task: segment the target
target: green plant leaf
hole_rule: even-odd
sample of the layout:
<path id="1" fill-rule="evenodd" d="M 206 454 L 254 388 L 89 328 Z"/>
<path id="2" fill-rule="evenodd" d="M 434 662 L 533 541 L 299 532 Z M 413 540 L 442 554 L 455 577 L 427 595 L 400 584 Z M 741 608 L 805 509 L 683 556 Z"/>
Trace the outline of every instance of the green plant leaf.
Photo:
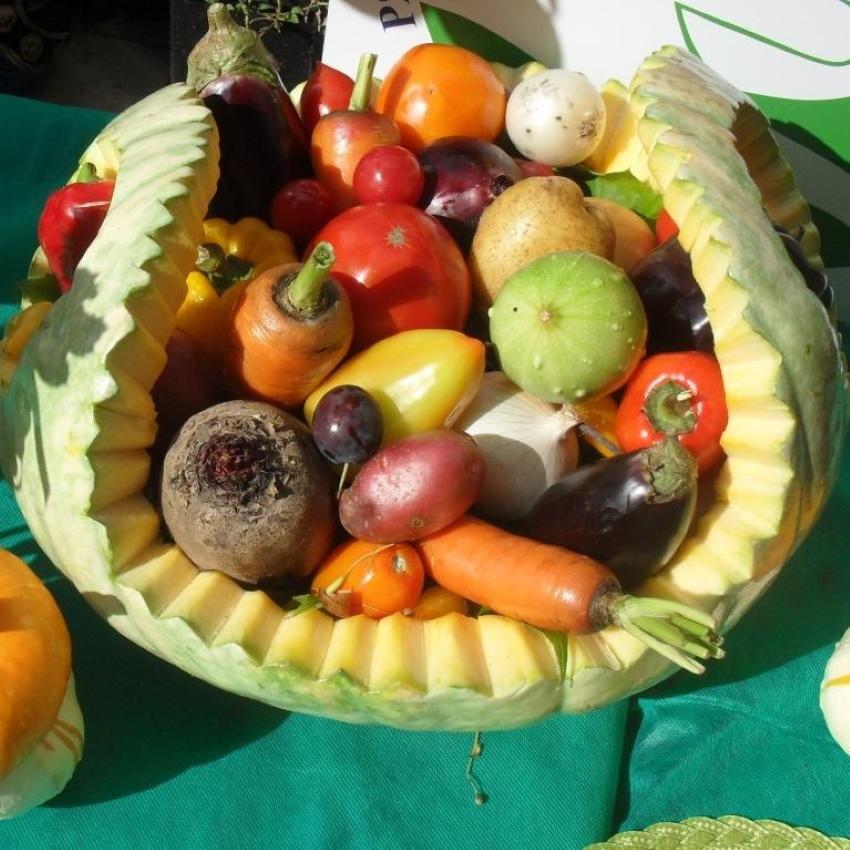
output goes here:
<path id="1" fill-rule="evenodd" d="M 321 607 L 321 602 L 319 598 L 311 594 L 293 595 L 291 602 L 296 604 L 294 608 L 287 610 L 285 617 L 288 618 L 299 615 L 312 608 Z"/>
<path id="2" fill-rule="evenodd" d="M 562 680 L 566 677 L 569 647 L 569 637 L 567 632 L 563 632 L 548 630 L 541 630 L 553 646 L 558 663 L 560 676 Z"/>
<path id="3" fill-rule="evenodd" d="M 634 848 L 640 850 L 736 850 L 850 850 L 850 840 L 842 838 L 830 838 L 814 830 L 794 827 L 772 820 L 755 821 L 736 816 L 725 816 L 717 819 L 698 817 L 690 818 L 680 823 L 661 823 L 650 826 L 646 830 L 625 832 L 612 837 L 609 841 L 590 845 L 584 850 L 614 850 L 618 848 Z"/>
<path id="4" fill-rule="evenodd" d="M 592 196 L 608 199 L 632 210 L 646 219 L 653 222 L 662 210 L 662 199 L 659 194 L 636 178 L 628 171 L 595 176 L 586 182 Z"/>

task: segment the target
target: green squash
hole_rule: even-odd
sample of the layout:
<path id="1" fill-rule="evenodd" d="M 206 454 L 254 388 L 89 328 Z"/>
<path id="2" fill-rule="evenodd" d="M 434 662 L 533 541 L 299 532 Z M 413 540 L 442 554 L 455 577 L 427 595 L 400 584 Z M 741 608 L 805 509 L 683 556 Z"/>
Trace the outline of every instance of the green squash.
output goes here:
<path id="1" fill-rule="evenodd" d="M 80 266 L 73 290 L 58 301 L 45 324 L 27 347 L 2 401 L 2 463 L 37 541 L 87 598 L 121 633 L 188 672 L 234 692 L 285 708 L 349 721 L 382 723 L 408 728 L 476 729 L 518 727 L 553 712 L 586 710 L 643 689 L 673 671 L 672 664 L 617 628 L 567 639 L 566 665 L 543 633 L 506 617 L 449 615 L 426 622 L 404 617 L 335 619 L 316 609 L 291 617 L 262 591 L 246 591 L 222 574 L 199 571 L 176 546 L 163 542 L 158 516 L 142 494 L 156 424 L 149 390 L 165 363 L 164 344 L 171 331 L 217 176 L 217 140 L 212 118 L 186 87 L 176 85 L 155 94 L 115 120 L 84 156 L 118 172 L 115 200 L 102 230 Z M 727 391 L 730 422 L 723 441 L 728 458 L 716 484 L 715 502 L 666 569 L 639 591 L 679 599 L 713 612 L 727 628 L 735 622 L 767 586 L 816 518 L 834 481 L 846 416 L 844 377 L 835 334 L 827 315 L 787 257 L 762 208 L 785 226 L 805 226 L 808 253 L 817 254 L 817 232 L 762 116 L 751 102 L 695 58 L 667 47 L 645 60 L 628 91 L 640 145 L 627 138 L 630 170 L 662 192 L 704 291 Z"/>

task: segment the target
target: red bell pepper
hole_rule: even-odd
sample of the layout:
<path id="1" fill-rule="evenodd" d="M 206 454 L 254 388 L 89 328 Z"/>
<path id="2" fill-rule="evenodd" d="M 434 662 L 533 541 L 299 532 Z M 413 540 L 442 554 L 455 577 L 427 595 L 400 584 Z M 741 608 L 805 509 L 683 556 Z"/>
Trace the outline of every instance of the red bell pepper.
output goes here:
<path id="1" fill-rule="evenodd" d="M 38 239 L 51 271 L 56 278 L 62 292 L 68 291 L 72 285 L 74 272 L 83 255 L 96 236 L 107 213 L 114 189 L 114 180 L 92 180 L 71 183 L 53 192 L 47 199 L 38 224 Z"/>
<path id="2" fill-rule="evenodd" d="M 644 360 L 635 371 L 628 384 L 618 410 L 614 427 L 618 442 L 626 453 L 659 442 L 667 435 L 676 435 L 683 447 L 695 457 L 700 473 L 710 470 L 721 462 L 724 454 L 719 442 L 729 420 L 721 372 L 715 358 L 705 352 L 689 351 L 654 355 Z"/>

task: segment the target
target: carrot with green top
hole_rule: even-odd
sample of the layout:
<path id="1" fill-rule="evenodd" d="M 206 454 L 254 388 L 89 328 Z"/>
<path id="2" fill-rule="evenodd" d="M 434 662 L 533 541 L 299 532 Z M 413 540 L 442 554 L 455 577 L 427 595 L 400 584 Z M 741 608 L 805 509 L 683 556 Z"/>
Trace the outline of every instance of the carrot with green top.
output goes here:
<path id="1" fill-rule="evenodd" d="M 692 607 L 669 600 L 636 597 L 624 594 L 616 577 L 605 565 L 586 556 L 510 533 L 476 518 L 465 516 L 443 530 L 417 540 L 431 575 L 439 585 L 495 612 L 546 630 L 592 633 L 611 625 L 618 626 L 682 667 L 696 673 L 705 671 L 697 659 L 722 658 L 721 640 L 712 617 Z"/>
<path id="2" fill-rule="evenodd" d="M 353 318 L 349 299 L 343 287 L 329 274 L 334 261 L 334 251 L 328 242 L 317 244 L 304 264 L 287 264 L 270 269 L 257 277 L 246 286 L 232 312 L 227 343 L 227 371 L 239 390 L 247 396 L 285 407 L 300 405 L 340 363 L 348 351 L 353 335 Z"/>

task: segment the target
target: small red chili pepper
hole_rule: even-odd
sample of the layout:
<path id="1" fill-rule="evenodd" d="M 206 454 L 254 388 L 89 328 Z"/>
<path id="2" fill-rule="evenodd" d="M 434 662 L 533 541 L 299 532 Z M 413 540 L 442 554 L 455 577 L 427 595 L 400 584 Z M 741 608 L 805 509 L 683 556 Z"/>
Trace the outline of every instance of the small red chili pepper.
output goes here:
<path id="1" fill-rule="evenodd" d="M 659 245 L 671 238 L 678 235 L 679 229 L 675 222 L 666 210 L 662 209 L 656 221 L 655 226 L 656 240 Z"/>
<path id="2" fill-rule="evenodd" d="M 699 471 L 704 472 L 719 464 L 725 456 L 719 442 L 728 422 L 724 387 L 718 363 L 711 355 L 696 351 L 657 354 L 644 360 L 635 371 L 627 386 L 616 416 L 615 429 L 618 442 L 626 452 L 660 442 L 666 434 L 677 435 L 680 442 L 696 459 Z"/>
<path id="3" fill-rule="evenodd" d="M 96 236 L 106 215 L 114 189 L 114 180 L 84 180 L 69 184 L 53 192 L 47 199 L 38 224 L 38 237 L 51 271 L 57 280 L 62 292 L 67 292 L 72 285 L 74 272 L 81 258 Z"/>

